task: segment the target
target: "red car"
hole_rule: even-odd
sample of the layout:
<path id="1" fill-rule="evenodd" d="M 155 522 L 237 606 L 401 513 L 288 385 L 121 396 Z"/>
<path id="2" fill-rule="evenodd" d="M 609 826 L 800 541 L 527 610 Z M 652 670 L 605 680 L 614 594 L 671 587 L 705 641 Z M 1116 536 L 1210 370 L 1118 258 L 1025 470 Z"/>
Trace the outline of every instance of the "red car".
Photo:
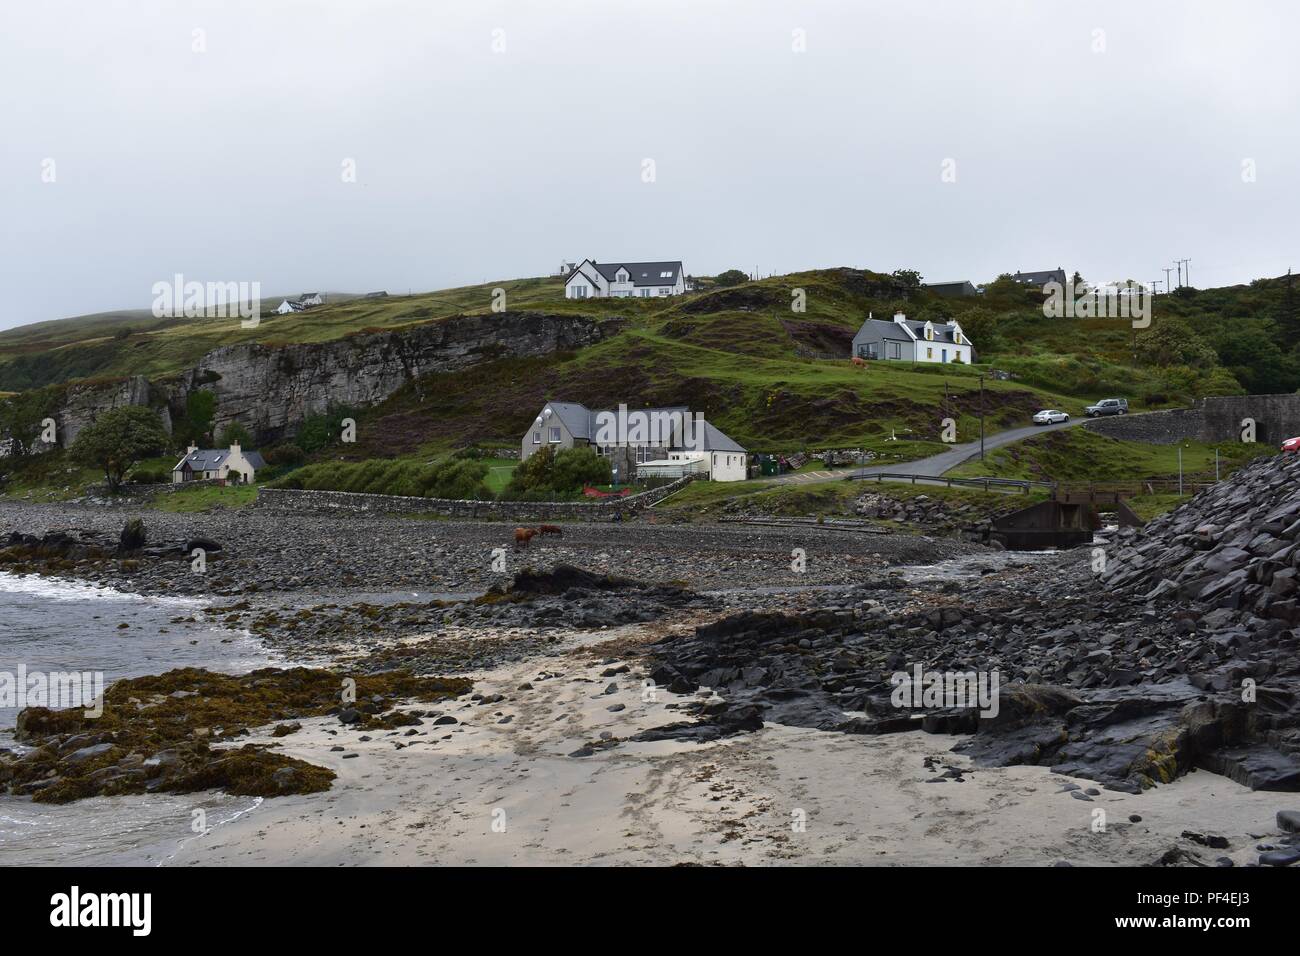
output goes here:
<path id="1" fill-rule="evenodd" d="M 1282 452 L 1286 453 L 1291 452 L 1300 452 L 1300 437 L 1293 437 L 1284 441 L 1280 447 Z"/>

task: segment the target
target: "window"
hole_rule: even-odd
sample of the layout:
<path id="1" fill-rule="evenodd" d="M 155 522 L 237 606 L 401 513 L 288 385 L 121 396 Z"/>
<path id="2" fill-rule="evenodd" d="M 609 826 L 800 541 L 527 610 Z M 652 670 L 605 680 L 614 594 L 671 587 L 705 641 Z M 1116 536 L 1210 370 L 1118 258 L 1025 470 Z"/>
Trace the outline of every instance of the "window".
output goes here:
<path id="1" fill-rule="evenodd" d="M 889 353 L 889 358 L 894 359 L 901 359 L 901 343 L 893 342 L 888 343 Z"/>
<path id="2" fill-rule="evenodd" d="M 649 297 L 651 291 L 647 288 L 643 288 L 639 290 L 640 297 Z"/>
<path id="3" fill-rule="evenodd" d="M 541 431 L 534 431 L 532 438 L 533 444 L 541 444 Z"/>
<path id="4" fill-rule="evenodd" d="M 877 343 L 867 343 L 859 347 L 858 355 L 863 358 L 874 359 L 878 358 L 878 347 Z"/>
<path id="5" fill-rule="evenodd" d="M 550 439 L 549 438 L 550 443 L 558 443 L 562 441 L 562 433 L 560 427 L 552 427 L 549 429 Z"/>
<path id="6" fill-rule="evenodd" d="M 673 274 L 672 271 L 662 271 L 660 274 L 660 278 L 672 278 Z"/>
<path id="7" fill-rule="evenodd" d="M 941 351 L 941 359 L 945 364 L 948 360 L 948 352 L 946 348 Z"/>
<path id="8" fill-rule="evenodd" d="M 926 359 L 933 359 L 933 349 L 927 346 L 926 355 Z"/>
<path id="9" fill-rule="evenodd" d="M 574 298 L 587 298 L 588 287 L 580 284 L 572 287 L 573 295 Z"/>

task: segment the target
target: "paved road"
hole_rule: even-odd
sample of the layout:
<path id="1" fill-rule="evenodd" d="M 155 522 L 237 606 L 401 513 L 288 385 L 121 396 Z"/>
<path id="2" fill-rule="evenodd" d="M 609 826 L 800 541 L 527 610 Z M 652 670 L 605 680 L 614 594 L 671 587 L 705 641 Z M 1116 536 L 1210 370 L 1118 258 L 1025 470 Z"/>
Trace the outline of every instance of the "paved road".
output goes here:
<path id="1" fill-rule="evenodd" d="M 763 480 L 789 484 L 801 484 L 843 479 L 859 474 L 912 474 L 937 478 L 954 468 L 979 455 L 981 444 L 977 441 L 954 445 L 949 450 L 923 459 L 907 462 L 854 469 L 824 470 L 785 475 Z M 999 432 L 985 437 L 985 452 L 1047 432 L 1078 426 L 1086 418 L 1075 418 L 1065 423 L 1043 426 L 1032 425 Z"/>

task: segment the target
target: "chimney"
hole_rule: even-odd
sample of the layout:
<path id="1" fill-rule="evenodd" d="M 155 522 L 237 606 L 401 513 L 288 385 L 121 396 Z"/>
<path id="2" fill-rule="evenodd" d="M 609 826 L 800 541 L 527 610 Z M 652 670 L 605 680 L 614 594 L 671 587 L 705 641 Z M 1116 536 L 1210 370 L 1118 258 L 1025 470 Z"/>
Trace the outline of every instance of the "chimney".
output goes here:
<path id="1" fill-rule="evenodd" d="M 195 444 L 191 443 L 187 449 L 187 456 L 196 452 L 198 448 Z"/>
<path id="2" fill-rule="evenodd" d="M 229 451 L 231 456 L 238 454 L 240 451 L 240 444 L 237 442 L 232 442 Z"/>
<path id="3" fill-rule="evenodd" d="M 905 314 L 901 311 L 899 311 L 894 314 L 893 321 L 900 324 L 905 324 L 906 320 Z"/>

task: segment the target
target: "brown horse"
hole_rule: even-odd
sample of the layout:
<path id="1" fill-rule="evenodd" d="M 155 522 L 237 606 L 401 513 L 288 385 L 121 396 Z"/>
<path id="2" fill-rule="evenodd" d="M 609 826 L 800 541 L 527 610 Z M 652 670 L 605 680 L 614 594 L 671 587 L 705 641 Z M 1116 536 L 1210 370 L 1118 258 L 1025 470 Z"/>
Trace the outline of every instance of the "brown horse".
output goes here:
<path id="1" fill-rule="evenodd" d="M 544 524 L 539 526 L 537 530 L 539 534 L 544 536 L 549 535 L 563 536 L 562 528 L 559 526 L 548 524 Z"/>
<path id="2" fill-rule="evenodd" d="M 516 528 L 514 532 L 516 547 L 521 546 L 528 546 L 533 538 L 539 533 L 537 529 L 531 528 Z"/>
<path id="3" fill-rule="evenodd" d="M 856 356 L 851 359 L 853 366 L 862 368 L 866 368 L 866 363 L 864 359 Z"/>

